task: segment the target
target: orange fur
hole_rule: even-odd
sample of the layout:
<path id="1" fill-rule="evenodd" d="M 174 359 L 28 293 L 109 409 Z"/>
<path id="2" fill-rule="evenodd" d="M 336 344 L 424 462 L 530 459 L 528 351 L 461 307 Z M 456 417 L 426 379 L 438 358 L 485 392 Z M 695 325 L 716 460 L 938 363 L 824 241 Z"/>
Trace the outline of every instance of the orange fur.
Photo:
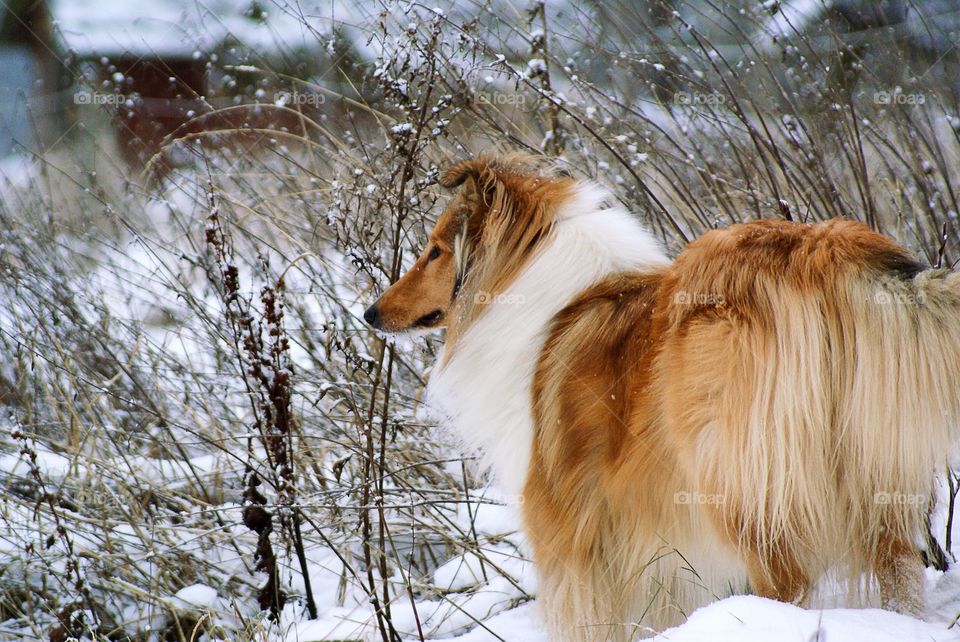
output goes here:
<path id="1" fill-rule="evenodd" d="M 628 640 L 679 622 L 697 606 L 725 594 L 744 590 L 743 571 L 759 595 L 803 603 L 826 570 L 846 571 L 853 599 L 862 597 L 873 573 L 885 605 L 916 614 L 922 607 L 922 566 L 913 544 L 925 524 L 934 470 L 943 460 L 960 421 L 960 275 L 947 271 L 922 271 L 898 244 L 853 221 L 835 220 L 812 225 L 762 220 L 710 232 L 691 244 L 670 265 L 611 274 L 583 290 L 553 318 L 536 364 L 532 390 L 515 391 L 530 396 L 533 420 L 532 451 L 524 492 L 523 517 L 541 579 L 541 600 L 555 640 Z M 479 159 L 457 165 L 444 176 L 447 186 L 467 185 L 438 223 L 439 236 L 453 221 L 469 230 L 469 251 L 475 253 L 461 294 L 450 299 L 448 348 L 455 352 L 458 338 L 484 312 L 475 292 L 504 290 L 551 241 L 554 213 L 575 187 L 570 179 L 535 173 L 529 161 Z M 389 308 L 391 297 L 420 298 L 413 277 L 392 287 L 378 305 Z"/>

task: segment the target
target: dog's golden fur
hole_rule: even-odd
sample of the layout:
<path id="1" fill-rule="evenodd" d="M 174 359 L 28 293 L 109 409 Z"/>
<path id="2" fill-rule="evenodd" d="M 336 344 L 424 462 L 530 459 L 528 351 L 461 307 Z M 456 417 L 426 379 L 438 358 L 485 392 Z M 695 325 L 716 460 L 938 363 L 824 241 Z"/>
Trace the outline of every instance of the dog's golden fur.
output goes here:
<path id="1" fill-rule="evenodd" d="M 836 220 L 815 224 L 763 220 L 712 231 L 690 244 L 672 263 L 606 275 L 567 302 L 545 330 L 531 389 L 514 391 L 528 398 L 533 430 L 522 515 L 540 577 L 540 597 L 554 640 L 625 640 L 679 622 L 702 602 L 747 588 L 738 583 L 738 568 L 745 569 L 755 593 L 784 601 L 803 603 L 819 577 L 831 569 L 845 573 L 854 599 L 875 579 L 885 606 L 916 614 L 922 610 L 922 564 L 914 545 L 925 525 L 934 471 L 945 458 L 960 419 L 960 274 L 944 270 L 922 270 L 900 246 L 857 222 Z M 462 189 L 436 226 L 453 255 L 456 236 L 461 233 L 461 273 L 429 285 L 446 296 L 442 317 L 451 328 L 445 360 L 457 355 L 458 339 L 485 313 L 476 292 L 502 292 L 553 239 L 558 208 L 576 191 L 576 181 L 540 172 L 529 160 L 478 158 L 453 167 L 442 182 Z M 378 304 L 390 330 L 403 330 L 426 312 L 410 302 L 401 316 L 390 301 L 423 297 L 407 275 L 387 292 Z"/>

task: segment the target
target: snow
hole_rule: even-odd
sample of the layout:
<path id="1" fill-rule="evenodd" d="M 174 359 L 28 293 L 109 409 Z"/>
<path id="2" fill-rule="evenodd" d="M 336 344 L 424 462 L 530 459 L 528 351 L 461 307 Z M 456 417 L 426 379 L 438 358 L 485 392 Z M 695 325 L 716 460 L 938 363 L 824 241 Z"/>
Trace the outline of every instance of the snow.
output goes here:
<path id="1" fill-rule="evenodd" d="M 819 640 L 827 642 L 902 642 L 928 640 L 932 642 L 960 641 L 960 633 L 956 629 L 948 631 L 943 624 L 925 623 L 910 617 L 877 609 L 844 609 L 808 610 L 796 606 L 754 596 L 734 596 L 699 609 L 683 625 L 664 632 L 655 638 L 656 642 L 767 642 L 774 640 L 796 640 L 800 642 Z"/>
<path id="2" fill-rule="evenodd" d="M 451 591 L 460 591 L 483 582 L 484 575 L 482 559 L 474 553 L 468 552 L 461 556 L 452 559 L 437 569 L 434 573 L 434 583 Z"/>
<path id="3" fill-rule="evenodd" d="M 813 23 L 828 9 L 829 5 L 825 0 L 794 0 L 779 4 L 779 10 L 770 18 L 762 31 L 769 34 L 775 38 L 789 37 L 803 32 Z M 764 6 L 769 11 L 769 7 Z"/>
<path id="4" fill-rule="evenodd" d="M 949 631 L 945 623 L 929 623 L 895 613 L 878 609 L 837 609 L 811 610 L 755 596 L 734 596 L 696 610 L 685 624 L 665 631 L 653 638 L 654 642 L 774 642 L 793 640 L 800 642 L 955 642 L 960 639 L 960 632 L 955 627 Z M 441 642 L 491 642 L 498 639 L 507 642 L 547 642 L 548 637 L 541 624 L 536 603 L 526 603 L 514 608 L 500 612 L 484 620 L 483 624 L 458 635 L 427 638 Z M 358 631 L 354 612 L 341 608 L 316 621 L 303 624 L 288 632 L 286 640 L 303 642 L 337 639 L 342 636 L 356 638 Z"/>
<path id="5" fill-rule="evenodd" d="M 485 628 L 477 627 L 465 634 L 454 638 L 440 638 L 444 642 L 492 642 L 500 640 L 521 642 L 548 642 L 547 634 L 538 623 L 538 616 L 535 604 L 526 604 L 492 617 L 484 623 Z"/>
<path id="6" fill-rule="evenodd" d="M 886 9 L 880 9 L 880 4 L 867 2 L 835 2 L 831 0 L 770 0 L 761 4 L 761 9 L 772 14 L 760 31 L 770 37 L 765 39 L 764 46 L 770 52 L 778 41 L 788 40 L 800 34 L 810 35 L 816 28 L 823 25 L 825 15 L 832 6 L 844 6 L 855 13 L 861 12 L 868 15 L 886 13 L 886 18 L 897 25 L 898 36 L 910 42 L 911 46 L 944 55 L 956 46 L 956 31 L 960 24 L 960 13 L 954 0 L 928 0 L 916 3 L 890 3 Z M 898 15 L 903 8 L 908 8 L 904 14 Z"/>
<path id="7" fill-rule="evenodd" d="M 270 10 L 262 21 L 246 15 L 251 3 L 228 0 L 215 0 L 199 3 L 188 0 L 153 0 L 147 3 L 119 3 L 112 0 L 53 0 L 51 8 L 57 31 L 67 48 L 83 55 L 114 55 L 128 52 L 133 53 L 188 57 L 208 51 L 231 36 L 249 47 L 262 51 L 297 48 L 320 49 L 324 44 L 318 34 L 328 32 L 334 19 L 342 26 L 360 25 L 370 12 L 362 3 L 338 2 L 334 16 L 329 4 L 317 0 L 313 1 L 266 3 Z"/>
<path id="8" fill-rule="evenodd" d="M 960 568 L 943 573 L 927 570 L 927 601 L 929 606 L 926 621 L 880 609 L 826 608 L 805 608 L 751 595 L 729 597 L 695 611 L 685 623 L 653 637 L 654 642 L 779 642 L 783 640 L 838 642 L 960 642 L 960 629 L 949 627 L 960 611 Z M 546 642 L 548 638 L 541 621 L 538 603 L 523 596 L 536 594 L 536 580 L 533 565 L 502 535 L 476 553 L 468 550 L 453 556 L 434 571 L 430 580 L 439 593 L 434 599 L 422 596 L 416 601 L 416 615 L 404 591 L 392 604 L 392 620 L 404 639 L 418 640 L 417 620 L 427 640 L 442 642 Z M 332 602 L 341 568 L 331 558 L 327 573 L 311 573 L 318 602 L 328 604 L 316 621 L 293 620 L 281 640 L 303 642 L 340 639 L 378 640 L 375 623 L 357 592 L 345 606 L 336 606 Z M 462 512 L 457 521 L 463 523 L 471 513 L 478 534 L 514 532 L 508 539 L 522 543 L 516 507 L 481 502 Z M 486 489 L 487 501 L 494 490 Z"/>
<path id="9" fill-rule="evenodd" d="M 418 640 L 417 620 L 427 640 L 442 642 L 545 642 L 549 639 L 540 618 L 538 603 L 523 596 L 536 594 L 536 573 L 525 552 L 517 505 L 498 503 L 507 499 L 490 486 L 472 498 L 471 506 L 460 508 L 456 521 L 461 528 L 470 526 L 492 541 L 476 551 L 460 551 L 434 570 L 430 581 L 439 595 L 431 599 L 426 592 L 416 601 L 416 616 L 404 592 L 394 601 L 391 612 L 394 624 L 405 640 Z M 685 623 L 653 637 L 654 642 L 778 642 L 785 640 L 835 642 L 960 642 L 960 629 L 949 627 L 960 612 L 960 569 L 954 567 L 945 573 L 927 569 L 927 612 L 923 620 L 875 608 L 807 608 L 750 595 L 729 597 L 695 611 Z M 375 625 L 358 592 L 350 605 L 334 606 L 332 600 L 341 568 L 330 559 L 329 573 L 312 573 L 315 595 L 326 596 L 328 606 L 315 621 L 297 620 L 286 629 L 283 640 L 302 642 L 339 639 L 378 639 Z M 944 500 L 932 522 L 939 528 L 945 521 Z M 821 586 L 821 600 L 829 603 L 828 588 Z M 939 488 L 940 500 L 947 499 L 943 483 Z"/>
<path id="10" fill-rule="evenodd" d="M 359 617 L 365 619 L 366 614 L 355 609 L 335 607 L 316 620 L 299 622 L 289 628 L 282 639 L 286 642 L 319 642 L 331 640 L 338 640 L 373 639 L 374 628 L 369 624 L 358 620 Z"/>
<path id="11" fill-rule="evenodd" d="M 541 58 L 533 58 L 528 61 L 527 66 L 527 73 L 529 76 L 533 76 L 544 73 L 546 70 L 546 62 Z"/>
<path id="12" fill-rule="evenodd" d="M 198 46 L 211 47 L 216 43 L 219 35 L 183 26 L 197 21 L 187 20 L 190 4 L 174 0 L 155 0 L 149 3 L 119 3 L 102 0 L 54 0 L 50 10 L 57 23 L 57 30 L 68 49 L 82 53 L 113 54 L 127 52 L 154 52 L 161 56 L 188 53 Z"/>
<path id="13" fill-rule="evenodd" d="M 71 460 L 57 453 L 52 452 L 41 447 L 32 445 L 36 456 L 35 464 L 42 477 L 60 479 L 66 474 L 71 464 Z M 19 453 L 10 453 L 0 456 L 0 471 L 4 471 L 7 475 L 25 477 L 31 475 L 31 466 L 27 457 Z"/>
<path id="14" fill-rule="evenodd" d="M 218 599 L 218 594 L 215 588 L 202 584 L 193 584 L 182 589 L 175 594 L 175 601 L 183 608 L 213 608 L 217 605 Z"/>
<path id="15" fill-rule="evenodd" d="M 699 609 L 682 625 L 663 632 L 654 638 L 655 642 L 777 642 L 784 640 L 836 642 L 955 642 L 960 640 L 960 630 L 943 622 L 926 622 L 893 612 L 876 609 L 805 609 L 797 606 L 755 596 L 734 596 Z M 508 642 L 522 642 L 548 639 L 539 621 L 536 605 L 534 602 L 501 613 L 483 622 L 495 635 L 479 627 L 459 636 L 441 639 L 450 641 L 475 642 L 502 639 Z"/>

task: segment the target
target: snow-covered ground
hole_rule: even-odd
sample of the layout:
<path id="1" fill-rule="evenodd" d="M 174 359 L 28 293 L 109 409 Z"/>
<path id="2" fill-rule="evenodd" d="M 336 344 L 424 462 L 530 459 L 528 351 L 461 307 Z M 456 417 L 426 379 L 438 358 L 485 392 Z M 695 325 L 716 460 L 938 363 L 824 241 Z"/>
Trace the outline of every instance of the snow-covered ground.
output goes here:
<path id="1" fill-rule="evenodd" d="M 733 596 L 704 607 L 693 613 L 686 623 L 661 633 L 654 638 L 658 642 L 904 642 L 944 642 L 960 640 L 960 627 L 954 625 L 960 613 L 960 566 L 943 573 L 928 568 L 926 578 L 928 612 L 923 620 L 876 608 L 862 609 L 840 608 L 804 608 L 755 596 Z M 548 642 L 536 601 L 510 606 L 519 592 L 500 577 L 483 583 L 480 561 L 468 552 L 445 563 L 434 572 L 433 584 L 450 590 L 443 603 L 433 601 L 416 603 L 426 639 L 448 642 Z M 281 638 L 286 642 L 309 642 L 342 639 L 377 639 L 371 621 L 363 621 L 362 609 L 330 606 L 318 620 L 293 623 Z M 521 586 L 535 593 L 535 569 L 509 551 L 487 550 L 486 559 L 503 560 L 498 566 L 517 578 Z M 509 527 L 517 515 L 511 508 L 482 505 L 475 524 L 482 533 L 491 523 L 490 535 Z M 419 639 L 409 602 L 394 610 L 395 622 L 409 640 Z M 444 622 L 442 626 L 431 628 L 432 620 Z"/>

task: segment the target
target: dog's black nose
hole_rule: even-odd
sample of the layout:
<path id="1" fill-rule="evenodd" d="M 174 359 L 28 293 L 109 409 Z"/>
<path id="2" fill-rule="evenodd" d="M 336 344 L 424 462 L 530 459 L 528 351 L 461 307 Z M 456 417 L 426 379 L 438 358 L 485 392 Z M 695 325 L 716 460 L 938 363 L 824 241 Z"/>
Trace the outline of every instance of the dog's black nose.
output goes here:
<path id="1" fill-rule="evenodd" d="M 376 304 L 373 304 L 364 312 L 363 317 L 366 322 L 370 325 L 374 327 L 378 327 L 380 319 L 380 312 Z"/>

